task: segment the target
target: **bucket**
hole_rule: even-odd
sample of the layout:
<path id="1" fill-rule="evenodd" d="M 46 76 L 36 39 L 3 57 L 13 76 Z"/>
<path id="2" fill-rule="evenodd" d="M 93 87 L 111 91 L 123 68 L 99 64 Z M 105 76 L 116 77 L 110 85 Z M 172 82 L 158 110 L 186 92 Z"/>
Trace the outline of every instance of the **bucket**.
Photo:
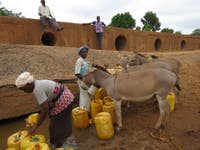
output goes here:
<path id="1" fill-rule="evenodd" d="M 20 146 L 21 149 L 19 150 L 26 150 L 26 148 L 31 147 L 31 146 L 36 144 L 39 143 L 45 143 L 46 141 L 45 136 L 43 135 L 35 135 L 33 136 L 29 136 L 25 138 L 21 141 Z"/>
<path id="2" fill-rule="evenodd" d="M 50 150 L 49 146 L 45 143 L 35 143 L 35 144 L 25 149 L 28 150 Z"/>
<path id="3" fill-rule="evenodd" d="M 23 139 L 28 136 L 28 131 L 24 130 L 25 131 L 20 131 L 13 134 L 8 137 L 7 142 L 7 147 L 10 148 L 14 148 L 16 150 L 20 150 L 20 144 Z"/>
<path id="4" fill-rule="evenodd" d="M 170 92 L 167 96 L 167 100 L 169 104 L 170 108 L 170 111 L 173 112 L 175 107 L 175 101 L 176 97 L 174 93 L 172 92 Z"/>
<path id="5" fill-rule="evenodd" d="M 27 128 L 32 126 L 37 123 L 37 122 L 39 118 L 39 113 L 36 113 L 29 115 L 27 119 L 25 119 L 26 123 L 26 126 Z"/>
<path id="6" fill-rule="evenodd" d="M 111 116 L 112 122 L 113 123 L 115 123 L 116 120 L 115 117 L 116 119 L 115 114 L 116 114 L 115 111 L 115 107 L 114 102 L 106 102 L 103 106 L 103 112 L 109 112 Z"/>
<path id="7" fill-rule="evenodd" d="M 110 113 L 106 112 L 100 112 L 102 113 L 98 113 L 95 117 L 95 124 L 97 135 L 100 139 L 105 140 L 112 138 L 114 134 L 114 130 L 111 117 Z"/>
<path id="8" fill-rule="evenodd" d="M 94 117 L 100 112 L 102 112 L 103 100 L 99 99 L 94 99 L 96 100 L 92 100 L 90 103 L 91 109 L 90 110 L 92 111 L 90 111 L 93 123 L 94 121 Z"/>
<path id="9" fill-rule="evenodd" d="M 87 128 L 89 124 L 89 119 L 87 109 L 84 107 L 77 107 L 72 110 L 72 115 L 73 123 L 75 128 Z"/>

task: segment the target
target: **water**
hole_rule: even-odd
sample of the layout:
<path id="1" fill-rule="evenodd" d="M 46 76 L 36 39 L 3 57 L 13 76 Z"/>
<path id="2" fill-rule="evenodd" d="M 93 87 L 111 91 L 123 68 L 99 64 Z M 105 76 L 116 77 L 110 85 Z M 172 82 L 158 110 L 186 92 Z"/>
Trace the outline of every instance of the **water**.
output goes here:
<path id="1" fill-rule="evenodd" d="M 16 118 L 5 120 L 1 120 L 0 123 L 0 150 L 5 150 L 7 147 L 7 141 L 8 137 L 14 133 L 15 133 L 21 130 L 26 130 L 25 121 L 24 119 L 28 116 L 21 116 L 23 117 Z M 48 116 L 43 123 L 38 129 L 36 132 L 36 134 L 43 134 L 46 138 L 47 139 L 49 138 L 48 133 L 48 127 L 49 121 Z"/>

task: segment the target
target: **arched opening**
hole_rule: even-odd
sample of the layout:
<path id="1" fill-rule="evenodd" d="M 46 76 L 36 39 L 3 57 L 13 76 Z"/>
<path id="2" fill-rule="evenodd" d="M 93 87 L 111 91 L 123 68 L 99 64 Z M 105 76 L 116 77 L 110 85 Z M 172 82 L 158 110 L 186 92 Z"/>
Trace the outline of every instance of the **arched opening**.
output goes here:
<path id="1" fill-rule="evenodd" d="M 181 43 L 181 50 L 184 50 L 186 45 L 186 44 L 185 40 L 182 40 Z"/>
<path id="2" fill-rule="evenodd" d="M 160 38 L 158 38 L 155 40 L 154 47 L 155 50 L 160 50 L 161 48 L 162 42 Z"/>
<path id="3" fill-rule="evenodd" d="M 54 34 L 50 32 L 44 32 L 42 36 L 41 40 L 44 45 L 50 46 L 54 46 L 56 43 L 56 38 Z"/>
<path id="4" fill-rule="evenodd" d="M 120 51 L 121 50 L 123 50 L 125 48 L 126 44 L 127 41 L 125 36 L 121 35 L 120 35 L 116 38 L 115 43 L 115 48 Z"/>

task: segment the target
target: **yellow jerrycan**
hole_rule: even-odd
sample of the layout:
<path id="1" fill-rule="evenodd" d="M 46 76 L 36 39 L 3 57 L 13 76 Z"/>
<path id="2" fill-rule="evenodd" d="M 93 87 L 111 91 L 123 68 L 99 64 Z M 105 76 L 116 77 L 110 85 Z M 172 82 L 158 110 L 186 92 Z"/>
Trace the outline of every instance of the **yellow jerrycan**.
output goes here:
<path id="1" fill-rule="evenodd" d="M 94 121 L 94 117 L 100 112 L 102 112 L 103 100 L 99 99 L 94 99 L 96 100 L 91 100 L 90 105 L 91 108 L 90 111 L 92 119 L 93 123 Z"/>
<path id="2" fill-rule="evenodd" d="M 50 150 L 49 146 L 45 143 L 35 143 L 35 144 L 25 149 L 28 150 Z"/>
<path id="3" fill-rule="evenodd" d="M 106 112 L 100 112 L 102 113 L 98 113 L 95 117 L 95 124 L 97 135 L 100 139 L 105 140 L 112 138 L 114 134 L 114 130 L 112 122 L 110 113 Z"/>
<path id="4" fill-rule="evenodd" d="M 97 99 L 103 99 L 106 95 L 107 97 L 107 95 L 106 91 L 102 88 L 99 88 L 96 92 L 94 96 L 96 100 Z"/>
<path id="5" fill-rule="evenodd" d="M 28 131 L 24 130 L 25 131 L 20 131 L 13 134 L 8 137 L 7 142 L 7 147 L 10 148 L 14 148 L 16 150 L 20 150 L 20 144 L 23 139 L 28 136 Z"/>
<path id="6" fill-rule="evenodd" d="M 25 138 L 21 141 L 20 146 L 21 149 L 19 150 L 26 150 L 26 148 L 27 148 L 38 143 L 46 143 L 46 140 L 44 135 L 41 135 L 37 134 L 39 135 L 29 136 Z"/>
<path id="7" fill-rule="evenodd" d="M 173 112 L 175 107 L 175 101 L 176 97 L 174 93 L 172 92 L 170 92 L 167 96 L 167 100 L 169 104 L 170 108 L 170 111 Z"/>
<path id="8" fill-rule="evenodd" d="M 77 107 L 73 109 L 72 112 L 72 117 L 73 123 L 75 128 L 87 128 L 89 124 L 89 119 L 87 109 L 84 107 Z"/>
<path id="9" fill-rule="evenodd" d="M 114 102 L 106 102 L 103 106 L 103 112 L 109 112 L 111 116 L 112 122 L 113 123 L 115 123 L 116 120 L 115 117 L 116 119 L 115 115 L 116 117 L 115 113 L 116 115 Z"/>
<path id="10" fill-rule="evenodd" d="M 37 123 L 37 122 L 39 118 L 39 113 L 33 113 L 35 114 L 31 114 L 28 116 L 29 117 L 25 119 L 26 123 L 26 126 L 27 128 L 32 126 Z"/>
<path id="11" fill-rule="evenodd" d="M 111 96 L 105 96 L 103 99 L 103 103 L 112 102 L 114 101 L 109 97 Z"/>

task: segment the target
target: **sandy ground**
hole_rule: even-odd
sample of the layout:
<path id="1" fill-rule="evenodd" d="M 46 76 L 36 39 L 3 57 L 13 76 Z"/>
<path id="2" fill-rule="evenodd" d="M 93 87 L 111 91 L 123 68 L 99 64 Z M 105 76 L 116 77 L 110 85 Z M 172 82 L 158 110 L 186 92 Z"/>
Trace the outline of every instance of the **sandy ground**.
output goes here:
<path id="1" fill-rule="evenodd" d="M 162 132 L 162 139 L 159 139 L 157 135 L 154 139 L 150 134 L 153 130 L 153 127 L 158 118 L 159 114 L 158 108 L 152 101 L 140 103 L 131 103 L 131 107 L 128 109 L 123 108 L 122 117 L 123 115 L 123 129 L 119 132 L 115 132 L 114 137 L 109 140 L 105 140 L 105 141 L 98 139 L 95 129 L 95 125 L 91 125 L 86 129 L 75 129 L 73 130 L 76 141 L 78 145 L 79 150 L 145 150 L 182 150 L 180 149 L 189 150 L 200 150 L 200 84 L 200 50 L 195 51 L 181 52 L 170 52 L 162 54 L 160 55 L 168 57 L 172 56 L 176 58 L 181 62 L 182 66 L 180 70 L 180 78 L 182 89 L 181 94 L 176 98 L 180 101 L 175 105 L 175 111 L 170 114 L 166 127 Z M 8 128 L 12 128 L 12 125 L 6 124 L 4 122 L 4 128 L 0 128 L 1 132 L 13 132 L 13 130 L 9 131 Z M 45 129 L 41 131 L 47 136 L 47 122 L 40 127 Z M 3 136 L 3 141 L 8 138 Z M 22 124 L 16 125 L 21 128 Z"/>

